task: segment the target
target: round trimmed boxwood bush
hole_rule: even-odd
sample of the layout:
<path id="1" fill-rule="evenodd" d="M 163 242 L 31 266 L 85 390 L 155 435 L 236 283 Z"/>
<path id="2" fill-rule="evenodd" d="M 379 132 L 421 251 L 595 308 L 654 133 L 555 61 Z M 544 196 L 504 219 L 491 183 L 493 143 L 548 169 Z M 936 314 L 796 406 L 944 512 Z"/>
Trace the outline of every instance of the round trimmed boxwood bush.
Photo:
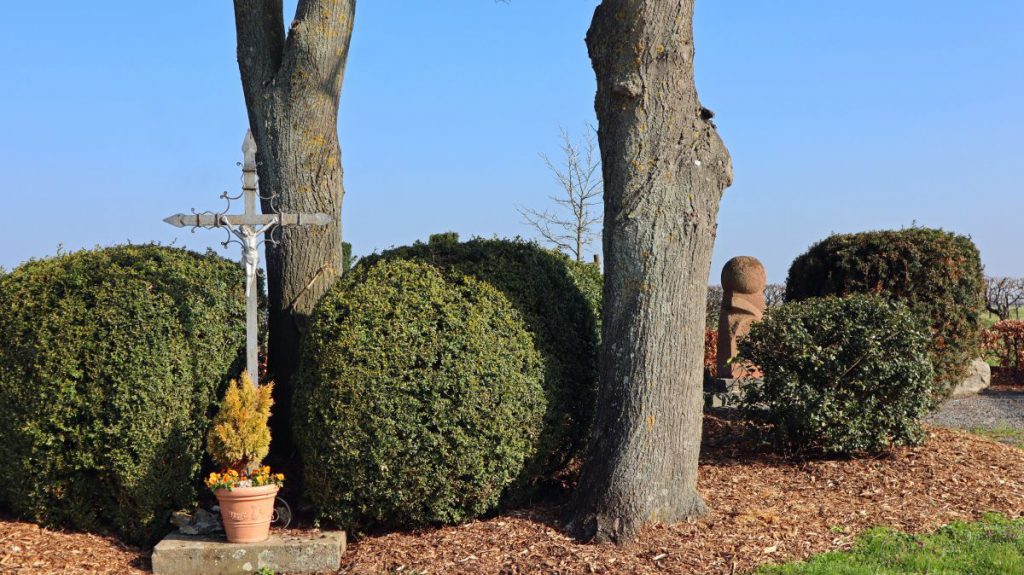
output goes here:
<path id="1" fill-rule="evenodd" d="M 929 321 L 932 337 L 931 351 L 936 378 L 934 404 L 946 398 L 963 379 L 972 359 L 980 355 L 979 333 L 984 291 L 983 271 L 978 250 L 970 238 L 941 230 L 922 228 L 834 235 L 816 244 L 794 261 L 789 271 L 786 299 L 792 301 L 828 295 L 844 295 L 852 293 L 877 293 L 904 302 L 915 313 Z"/>
<path id="2" fill-rule="evenodd" d="M 26 263 L 0 277 L 0 496 L 0 504 L 22 516 L 47 524 L 113 532 L 131 543 L 149 543 L 167 530 L 170 512 L 193 503 L 209 415 L 218 391 L 244 347 L 243 269 L 219 257 L 146 244 L 79 252 Z"/>
<path id="3" fill-rule="evenodd" d="M 764 379 L 749 381 L 741 405 L 751 416 L 767 418 L 781 444 L 793 448 L 820 450 L 827 453 L 878 452 L 897 445 L 917 444 L 923 436 L 919 421 L 929 407 L 934 378 L 929 353 L 930 340 L 926 324 L 903 304 L 880 296 L 859 294 L 844 298 L 826 297 L 788 303 L 771 311 L 764 321 L 754 324 L 749 335 L 739 343 L 740 356 L 760 366 Z"/>
<path id="4" fill-rule="evenodd" d="M 481 239 L 460 242 L 457 234 L 451 232 L 431 236 L 429 242 L 394 249 L 364 259 L 366 264 L 381 260 L 403 259 L 428 263 L 440 269 L 450 278 L 469 276 L 492 286 L 505 295 L 522 316 L 543 361 L 544 381 L 547 409 L 536 455 L 526 465 L 515 496 L 528 496 L 532 486 L 563 469 L 573 456 L 579 453 L 589 437 L 597 396 L 597 358 L 600 335 L 600 313 L 603 278 L 598 266 L 574 261 L 562 253 L 523 240 Z"/>
<path id="5" fill-rule="evenodd" d="M 520 316 L 503 295 L 490 286 L 469 277 L 447 277 L 428 264 L 397 259 L 360 263 L 326 294 L 314 312 L 306 336 L 300 372 L 295 385 L 295 437 L 302 459 L 307 494 L 320 516 L 344 524 L 408 525 L 462 522 L 491 510 L 534 452 L 545 408 L 541 359 Z"/>

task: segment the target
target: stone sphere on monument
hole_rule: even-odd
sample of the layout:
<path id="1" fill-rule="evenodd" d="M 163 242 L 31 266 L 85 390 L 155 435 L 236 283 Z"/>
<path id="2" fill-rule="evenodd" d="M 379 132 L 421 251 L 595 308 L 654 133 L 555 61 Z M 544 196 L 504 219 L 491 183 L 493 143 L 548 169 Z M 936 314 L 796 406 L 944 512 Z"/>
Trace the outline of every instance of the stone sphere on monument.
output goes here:
<path id="1" fill-rule="evenodd" d="M 738 256 L 729 260 L 723 268 L 721 275 L 721 283 L 724 291 L 746 294 L 755 294 L 764 290 L 767 285 L 766 271 L 763 265 L 757 258 L 750 256 Z"/>
<path id="2" fill-rule="evenodd" d="M 724 379 L 732 379 L 757 372 L 755 367 L 737 364 L 733 361 L 737 353 L 737 340 L 748 334 L 751 324 L 762 319 L 766 306 L 763 294 L 767 284 L 766 270 L 760 261 L 750 256 L 738 256 L 729 260 L 723 268 L 721 275 L 723 295 L 718 335 L 717 376 Z"/>

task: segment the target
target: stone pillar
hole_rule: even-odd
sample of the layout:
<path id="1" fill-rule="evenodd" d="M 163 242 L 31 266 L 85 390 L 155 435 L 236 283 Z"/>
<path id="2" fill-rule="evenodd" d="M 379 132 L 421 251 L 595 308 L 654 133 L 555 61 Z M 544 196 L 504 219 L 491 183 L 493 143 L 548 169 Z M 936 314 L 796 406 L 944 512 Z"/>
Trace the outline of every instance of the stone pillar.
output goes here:
<path id="1" fill-rule="evenodd" d="M 763 265 L 756 258 L 748 256 L 737 256 L 728 261 L 723 268 L 721 275 L 723 295 L 718 334 L 717 367 L 718 378 L 732 379 L 744 375 L 745 370 L 739 365 L 729 364 L 729 360 L 737 355 L 737 339 L 749 333 L 751 324 L 762 319 L 766 308 L 764 290 L 767 284 L 766 273 Z"/>

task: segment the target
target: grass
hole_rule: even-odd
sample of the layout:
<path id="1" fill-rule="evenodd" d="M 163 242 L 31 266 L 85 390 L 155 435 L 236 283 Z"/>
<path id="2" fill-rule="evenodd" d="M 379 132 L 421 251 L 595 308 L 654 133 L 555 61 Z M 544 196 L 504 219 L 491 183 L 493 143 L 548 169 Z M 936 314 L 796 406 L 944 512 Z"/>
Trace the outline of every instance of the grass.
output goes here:
<path id="1" fill-rule="evenodd" d="M 941 575 L 999 575 L 1024 574 L 1024 519 L 1011 520 L 996 514 L 988 514 L 980 521 L 972 523 L 953 523 L 929 535 L 914 536 L 883 528 L 872 529 L 859 536 L 852 551 L 829 553 L 815 557 L 808 561 L 775 566 L 766 566 L 755 572 L 759 575 L 901 575 L 918 574 Z"/>
<path id="2" fill-rule="evenodd" d="M 984 328 L 989 328 L 999 321 L 999 317 L 987 310 L 983 310 L 981 316 L 981 326 Z M 1024 319 L 1024 307 L 1011 308 L 1009 319 L 1014 320 Z"/>
<path id="3" fill-rule="evenodd" d="M 973 428 L 969 430 L 970 433 L 987 437 L 996 441 L 1017 446 L 1024 446 L 1024 430 L 1014 428 L 1007 426 L 1000 426 L 995 428 Z"/>

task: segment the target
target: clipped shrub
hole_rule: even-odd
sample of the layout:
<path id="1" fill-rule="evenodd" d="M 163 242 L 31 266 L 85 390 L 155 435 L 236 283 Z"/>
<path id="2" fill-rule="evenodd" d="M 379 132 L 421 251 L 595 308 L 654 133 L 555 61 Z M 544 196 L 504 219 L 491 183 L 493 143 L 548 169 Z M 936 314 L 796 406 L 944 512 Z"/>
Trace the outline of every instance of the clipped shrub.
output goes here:
<path id="1" fill-rule="evenodd" d="M 749 415 L 767 420 L 780 443 L 791 448 L 808 448 L 830 453 L 880 452 L 893 446 L 917 444 L 923 436 L 919 421 L 929 407 L 934 378 L 929 353 L 930 340 L 926 323 L 900 302 L 880 296 L 859 294 L 844 298 L 826 297 L 788 303 L 773 310 L 764 321 L 754 324 L 748 337 L 739 343 L 740 356 L 760 366 L 764 379 L 749 381 L 741 405 Z"/>
<path id="2" fill-rule="evenodd" d="M 789 271 L 786 295 L 787 301 L 830 295 L 844 295 L 852 293 L 877 293 L 904 302 L 913 312 L 929 321 L 932 338 L 931 353 L 936 376 L 935 401 L 943 400 L 963 379 L 971 360 L 979 355 L 979 332 L 984 290 L 983 274 L 978 250 L 969 238 L 940 230 L 921 228 L 835 235 L 816 244 L 794 261 Z"/>
<path id="3" fill-rule="evenodd" d="M 399 259 L 423 262 L 442 270 L 451 279 L 468 276 L 488 284 L 504 294 L 523 318 L 543 359 L 544 380 L 547 408 L 535 458 L 528 462 L 520 482 L 523 494 L 529 492 L 529 486 L 564 468 L 571 458 L 578 453 L 588 438 L 595 408 L 597 391 L 597 358 L 600 333 L 600 313 L 603 279 L 598 266 L 574 261 L 560 252 L 543 248 L 534 243 L 520 240 L 476 239 L 461 243 L 454 232 L 432 235 L 429 242 L 393 249 L 380 255 L 363 258 L 368 262 Z"/>
<path id="4" fill-rule="evenodd" d="M 409 525 L 464 522 L 493 508 L 535 451 L 545 409 L 541 358 L 520 316 L 499 291 L 470 277 L 447 277 L 428 264 L 397 259 L 360 263 L 324 296 L 311 318 L 295 392 L 295 438 L 303 461 L 307 494 L 320 516 L 345 524 Z"/>
<path id="5" fill-rule="evenodd" d="M 244 348 L 244 273 L 239 265 L 212 255 L 201 255 L 179 249 L 147 245 L 84 251 L 23 264 L 0 278 L 0 459 L 0 504 L 22 516 L 45 524 L 112 532 L 132 543 L 149 543 L 166 531 L 170 512 L 193 503 L 205 436 L 218 392 Z"/>

